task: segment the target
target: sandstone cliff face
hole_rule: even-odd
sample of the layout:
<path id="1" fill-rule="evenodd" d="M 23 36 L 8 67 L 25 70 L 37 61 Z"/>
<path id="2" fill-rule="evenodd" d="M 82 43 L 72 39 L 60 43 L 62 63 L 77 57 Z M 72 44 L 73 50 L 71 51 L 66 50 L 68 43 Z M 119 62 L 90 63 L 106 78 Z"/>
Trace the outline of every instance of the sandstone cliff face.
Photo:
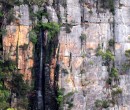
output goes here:
<path id="1" fill-rule="evenodd" d="M 32 73 L 31 69 L 33 66 L 33 44 L 30 42 L 29 37 L 29 32 L 31 29 L 29 19 L 29 9 L 27 5 L 22 5 L 20 6 L 15 6 L 14 9 L 14 14 L 17 19 L 17 20 L 13 22 L 9 25 L 6 26 L 6 28 L 7 32 L 5 36 L 3 36 L 3 51 L 5 59 L 10 59 L 17 62 L 18 63 L 18 67 L 19 73 L 23 74 L 25 78 L 25 80 L 31 80 Z"/>
<path id="2" fill-rule="evenodd" d="M 104 52 L 108 49 L 108 43 L 110 39 L 114 39 L 116 43 L 113 50 L 113 54 L 115 55 L 114 66 L 119 69 L 120 78 L 118 84 L 122 90 L 122 94 L 118 98 L 118 104 L 115 105 L 108 108 L 110 110 L 130 110 L 130 78 L 129 73 L 122 73 L 122 66 L 126 60 L 125 54 L 125 50 L 130 49 L 129 41 L 130 33 L 130 28 L 129 24 L 130 12 L 129 14 L 130 6 L 130 0 L 115 0 L 114 3 L 115 11 L 114 16 L 109 8 L 102 8 L 102 0 L 86 0 L 82 1 L 76 0 L 58 0 L 54 2 L 53 0 L 49 0 L 48 4 L 46 7 L 47 12 L 49 16 L 48 20 L 43 17 L 43 22 L 51 21 L 56 22 L 60 21 L 65 25 L 61 27 L 61 30 L 58 37 L 59 39 L 59 57 L 56 61 L 56 55 L 53 59 L 50 65 L 50 75 L 48 75 L 48 71 L 46 74 L 51 78 L 46 78 L 48 84 L 53 85 L 55 81 L 55 72 L 56 62 L 60 65 L 59 78 L 58 84 L 60 88 L 64 89 L 64 95 L 69 95 L 68 102 L 72 104 L 71 110 L 99 110 L 95 106 L 95 101 L 99 99 L 103 100 L 108 98 L 110 94 L 111 88 L 107 87 L 106 82 L 108 78 L 109 74 L 107 70 L 108 67 L 104 65 L 101 56 L 96 56 L 96 51 L 99 45 Z M 18 67 L 19 71 L 25 75 L 26 80 L 31 80 L 31 67 L 33 67 L 33 46 L 31 42 L 29 42 L 28 32 L 31 30 L 29 16 L 29 10 L 27 5 L 22 5 L 18 7 L 13 8 L 16 12 L 16 16 L 21 15 L 19 19 L 19 25 L 13 23 L 7 27 L 7 35 L 3 37 L 3 45 L 5 58 L 10 58 L 14 60 L 18 59 Z M 65 110 L 69 110 L 69 104 L 64 102 L 63 109 Z M 70 27 L 71 33 L 66 32 L 66 24 L 72 25 Z M 81 42 L 80 36 L 85 33 L 86 37 L 85 40 Z M 26 49 L 22 48 L 27 45 Z M 53 8 L 53 1 L 55 5 Z M 51 105 L 49 101 L 47 102 Z"/>
<path id="3" fill-rule="evenodd" d="M 103 63 L 102 58 L 96 56 L 96 49 L 98 48 L 98 44 L 102 45 L 102 50 L 105 51 L 108 47 L 108 43 L 110 39 L 115 39 L 116 44 L 114 48 L 115 60 L 114 65 L 120 70 L 119 74 L 123 73 L 121 72 L 123 63 L 126 61 L 125 54 L 125 50 L 130 49 L 129 42 L 129 33 L 130 35 L 129 26 L 129 19 L 130 15 L 128 10 L 130 5 L 128 0 L 116 0 L 114 5 L 115 7 L 115 12 L 114 16 L 109 10 L 110 9 L 105 9 L 101 7 L 101 0 L 84 0 L 84 2 L 79 3 L 79 0 L 72 1 L 74 0 L 66 0 L 67 6 L 66 10 L 61 4 L 60 9 L 61 15 L 63 15 L 63 11 L 67 16 L 67 22 L 73 25 L 71 32 L 69 34 L 65 32 L 63 26 L 59 35 L 60 51 L 60 57 L 59 62 L 60 60 L 61 70 L 59 79 L 59 84 L 61 88 L 65 88 L 65 94 L 72 92 L 75 93 L 71 96 L 73 99 L 73 105 L 72 110 L 96 110 L 99 108 L 95 108 L 95 101 L 98 99 L 107 99 L 110 92 L 110 89 L 106 87 L 106 81 L 108 77 L 107 66 L 102 65 Z M 118 104 L 113 107 L 109 107 L 109 110 L 130 110 L 129 101 L 129 74 L 124 73 L 120 77 L 119 86 L 122 88 L 123 92 L 121 96 L 119 96 L 119 100 Z M 86 40 L 81 44 L 80 37 L 82 33 L 86 34 Z M 64 109 L 67 109 L 68 104 L 64 105 Z M 62 22 L 64 20 L 65 16 L 62 16 Z M 85 72 L 82 74 L 82 70 Z M 67 70 L 67 72 L 62 70 Z"/>

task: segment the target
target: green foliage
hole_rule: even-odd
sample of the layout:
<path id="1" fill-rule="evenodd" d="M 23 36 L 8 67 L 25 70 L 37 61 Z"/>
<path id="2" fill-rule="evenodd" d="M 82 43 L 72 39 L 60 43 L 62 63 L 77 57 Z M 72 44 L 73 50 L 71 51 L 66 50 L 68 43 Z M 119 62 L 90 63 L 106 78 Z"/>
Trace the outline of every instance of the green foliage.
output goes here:
<path id="1" fill-rule="evenodd" d="M 48 17 L 48 13 L 45 12 L 41 10 L 42 11 L 38 11 L 35 15 L 38 19 L 42 18 L 42 16 Z"/>
<path id="2" fill-rule="evenodd" d="M 13 108 L 9 108 L 6 110 L 16 110 Z"/>
<path id="3" fill-rule="evenodd" d="M 123 64 L 122 67 L 122 71 L 125 72 L 130 68 L 130 64 L 127 62 Z"/>
<path id="4" fill-rule="evenodd" d="M 24 110 L 28 110 L 28 103 L 29 105 L 28 98 L 27 97 L 23 97 L 20 99 L 19 100 L 17 104 L 18 106 L 23 108 Z"/>
<path id="5" fill-rule="evenodd" d="M 96 56 L 97 55 L 98 56 L 102 56 L 102 58 L 104 54 L 102 50 L 101 49 L 97 50 Z"/>
<path id="6" fill-rule="evenodd" d="M 59 104 L 60 106 L 63 101 L 63 96 L 64 98 L 63 94 L 64 90 L 63 89 L 59 89 L 58 91 L 58 95 L 56 99 L 58 104 Z"/>
<path id="7" fill-rule="evenodd" d="M 23 3 L 19 1 L 21 0 L 6 0 L 6 3 L 9 5 L 21 5 Z"/>
<path id="8" fill-rule="evenodd" d="M 115 43 L 114 39 L 110 39 L 109 42 L 109 46 L 112 47 L 116 44 Z"/>
<path id="9" fill-rule="evenodd" d="M 130 61 L 129 63 L 130 57 L 130 49 L 125 51 L 125 56 L 127 57 L 127 61 L 122 65 L 122 71 L 125 72 L 130 68 Z"/>
<path id="10" fill-rule="evenodd" d="M 0 108 L 3 110 L 7 109 L 9 107 L 8 98 L 10 97 L 10 93 L 9 90 L 4 90 L 4 87 L 3 90 L 0 90 Z"/>
<path id="11" fill-rule="evenodd" d="M 3 12 L 1 10 L 0 12 L 0 18 L 4 17 L 3 16 Z"/>
<path id="12" fill-rule="evenodd" d="M 42 6 L 44 2 L 45 4 L 46 0 L 23 0 L 23 2 L 20 0 L 7 0 L 6 3 L 10 5 L 20 5 L 24 3 L 31 5 L 36 4 L 34 5 Z"/>
<path id="13" fill-rule="evenodd" d="M 4 100 L 7 101 L 8 97 L 9 99 L 10 93 L 8 90 L 0 90 L 0 102 L 3 102 Z M 3 89 L 4 89 L 4 88 L 3 87 Z"/>
<path id="14" fill-rule="evenodd" d="M 96 107 L 107 108 L 111 105 L 110 104 L 109 101 L 105 100 L 96 100 L 95 105 Z"/>
<path id="15" fill-rule="evenodd" d="M 72 96 L 74 93 L 75 92 L 70 92 L 64 96 L 64 98 L 68 98 Z"/>
<path id="16" fill-rule="evenodd" d="M 61 102 L 63 102 L 63 96 L 62 95 L 58 95 L 57 100 L 57 101 L 60 106 Z"/>
<path id="17" fill-rule="evenodd" d="M 43 5 L 46 1 L 47 0 L 26 0 L 26 2 L 30 4 L 34 4 L 39 6 Z"/>
<path id="18" fill-rule="evenodd" d="M 96 100 L 95 103 L 96 108 L 97 107 L 101 107 L 102 105 L 102 100 Z"/>
<path id="19" fill-rule="evenodd" d="M 48 18 L 48 13 L 47 13 L 42 10 L 38 11 L 36 13 L 32 13 L 31 16 L 33 17 L 37 17 L 39 21 L 40 20 L 41 20 L 43 15 L 44 16 L 47 18 Z"/>
<path id="20" fill-rule="evenodd" d="M 0 102 L 0 109 L 3 110 L 7 110 L 5 109 L 9 108 L 9 103 L 6 101 L 2 101 L 4 102 Z"/>
<path id="21" fill-rule="evenodd" d="M 118 74 L 118 70 L 116 68 L 112 68 L 111 70 L 110 77 L 115 78 L 117 79 L 119 75 Z"/>
<path id="22" fill-rule="evenodd" d="M 5 85 L 5 83 L 8 79 L 8 83 L 12 84 L 10 83 L 11 79 L 11 74 L 15 69 L 15 67 L 14 62 L 10 61 L 4 61 L 0 60 L 0 108 L 3 110 L 7 109 L 8 107 L 9 109 L 9 104 L 8 100 L 9 98 L 11 93 L 10 92 L 10 87 L 7 86 L 9 85 Z"/>
<path id="23" fill-rule="evenodd" d="M 111 105 L 109 105 L 109 101 L 105 100 L 103 100 L 102 102 L 102 106 L 103 108 L 107 108 Z"/>
<path id="24" fill-rule="evenodd" d="M 89 61 L 90 66 L 91 65 L 94 65 L 94 62 L 93 61 Z"/>
<path id="25" fill-rule="evenodd" d="M 90 12 L 88 13 L 93 14 L 93 11 L 91 10 L 88 11 Z"/>
<path id="26" fill-rule="evenodd" d="M 114 60 L 114 56 L 110 50 L 106 50 L 106 52 L 103 52 L 100 48 L 97 52 L 97 56 L 102 56 L 102 59 L 106 61 L 107 62 L 113 61 Z"/>
<path id="27" fill-rule="evenodd" d="M 106 53 L 104 53 L 102 57 L 104 58 L 102 59 L 105 59 L 107 61 L 111 61 L 112 60 L 113 61 L 114 60 L 114 56 L 110 50 L 107 50 Z"/>
<path id="28" fill-rule="evenodd" d="M 115 96 L 121 94 L 122 94 L 122 89 L 118 87 L 117 86 L 116 90 L 113 90 L 111 94 L 113 95 L 111 96 Z"/>
<path id="29" fill-rule="evenodd" d="M 37 26 L 42 28 L 43 28 L 43 29 L 48 31 L 48 36 L 50 41 L 54 36 L 55 38 L 55 36 L 60 30 L 60 25 L 54 22 L 49 22 L 51 23 L 41 23 Z"/>
<path id="30" fill-rule="evenodd" d="M 111 85 L 112 83 L 112 79 L 113 78 L 109 77 L 106 82 L 107 84 Z"/>
<path id="31" fill-rule="evenodd" d="M 114 0 L 109 0 L 109 5 L 110 11 L 114 14 L 115 13 L 114 4 Z"/>
<path id="32" fill-rule="evenodd" d="M 6 16 L 7 20 L 8 25 L 9 24 L 15 20 L 14 11 L 13 9 L 10 9 L 7 14 L 7 18 Z"/>
<path id="33" fill-rule="evenodd" d="M 101 47 L 98 43 L 98 47 L 96 51 L 96 56 L 102 56 L 103 54 L 102 49 L 101 51 Z"/>
<path id="34" fill-rule="evenodd" d="M 110 9 L 110 13 L 111 11 L 114 15 L 115 12 L 114 7 L 114 0 L 101 0 L 102 4 L 103 2 L 103 7 L 106 8 Z"/>
<path id="35" fill-rule="evenodd" d="M 1 66 L 0 71 L 0 78 L 1 80 L 5 80 L 6 78 L 10 78 L 11 77 L 11 73 L 16 69 L 16 67 L 14 63 L 15 62 L 9 61 L 1 61 L 0 64 L 0 68 Z"/>
<path id="36" fill-rule="evenodd" d="M 21 74 L 20 74 L 16 73 L 18 74 L 14 73 L 12 77 L 12 87 L 13 85 L 12 91 L 17 94 L 18 97 L 25 97 L 28 91 L 29 91 L 29 87 L 28 84 L 25 83 L 23 79 L 23 75 Z"/>
<path id="37" fill-rule="evenodd" d="M 29 38 L 31 42 L 35 45 L 37 42 L 37 35 L 34 30 L 33 30 L 29 32 Z"/>
<path id="38" fill-rule="evenodd" d="M 125 52 L 125 56 L 128 58 L 130 58 L 130 50 L 126 50 Z"/>
<path id="39" fill-rule="evenodd" d="M 86 53 L 84 52 L 82 52 L 81 55 L 82 58 L 85 58 L 86 57 Z"/>
<path id="40" fill-rule="evenodd" d="M 6 35 L 7 31 L 6 29 L 1 29 L 0 32 L 1 37 L 2 36 Z"/>
<path id="41" fill-rule="evenodd" d="M 27 94 L 30 89 L 30 86 L 29 88 L 28 84 L 25 83 L 23 79 L 23 75 L 21 74 L 16 74 L 15 69 L 16 71 L 16 66 L 15 62 L 8 60 L 9 61 L 4 61 L 0 60 L 0 108 L 3 110 L 7 109 L 8 108 L 9 110 L 9 99 L 11 94 L 10 91 L 16 94 L 18 98 L 19 99 L 18 102 L 19 102 L 20 99 L 20 103 L 21 104 L 17 103 L 20 104 L 17 106 L 21 106 L 24 105 L 23 108 L 25 108 L 25 106 L 27 110 L 27 104 L 28 104 L 26 100 L 22 101 L 21 100 L 25 99 L 23 98 L 26 97 Z M 8 82 L 7 84 L 6 82 L 7 82 Z M 5 86 L 5 82 L 6 84 Z"/>
<path id="42" fill-rule="evenodd" d="M 84 34 L 82 33 L 80 37 L 81 41 L 82 42 L 86 40 L 86 34 Z"/>

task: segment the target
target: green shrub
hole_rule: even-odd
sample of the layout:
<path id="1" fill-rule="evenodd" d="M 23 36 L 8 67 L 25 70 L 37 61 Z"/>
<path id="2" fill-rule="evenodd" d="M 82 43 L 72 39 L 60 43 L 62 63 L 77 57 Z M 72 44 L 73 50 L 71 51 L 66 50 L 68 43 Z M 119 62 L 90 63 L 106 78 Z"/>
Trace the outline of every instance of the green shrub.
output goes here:
<path id="1" fill-rule="evenodd" d="M 26 95 L 29 90 L 29 88 L 28 84 L 25 83 L 23 79 L 23 75 L 18 73 L 16 74 L 15 72 L 12 76 L 12 92 L 17 94 L 18 97 L 25 97 Z"/>
<path id="2" fill-rule="evenodd" d="M 93 14 L 93 11 L 91 10 L 88 11 L 90 12 L 88 13 Z"/>
<path id="3" fill-rule="evenodd" d="M 59 89 L 58 91 L 58 95 L 56 99 L 58 104 L 61 105 L 62 102 L 63 104 L 63 98 L 64 96 L 63 95 L 64 89 Z"/>
<path id="4" fill-rule="evenodd" d="M 98 107 L 102 107 L 102 100 L 96 100 L 95 102 L 95 106 Z"/>
<path id="5" fill-rule="evenodd" d="M 62 95 L 58 95 L 57 99 L 57 103 L 60 105 L 63 101 L 63 96 Z"/>
<path id="6" fill-rule="evenodd" d="M 109 46 L 112 47 L 116 44 L 115 43 L 114 39 L 110 39 L 109 42 Z"/>
<path id="7" fill-rule="evenodd" d="M 130 49 L 125 51 L 125 56 L 127 57 L 127 61 L 122 65 L 122 71 L 125 72 L 130 68 L 130 62 L 129 64 L 130 54 Z"/>
<path id="8" fill-rule="evenodd" d="M 86 53 L 84 52 L 82 52 L 81 55 L 82 58 L 85 58 L 86 57 Z"/>
<path id="9" fill-rule="evenodd" d="M 17 105 L 20 107 L 24 108 L 24 110 L 27 110 L 28 108 L 28 103 L 29 105 L 28 98 L 26 97 L 21 97 L 23 98 L 19 99 Z"/>
<path id="10" fill-rule="evenodd" d="M 125 72 L 130 68 L 130 64 L 127 62 L 123 64 L 122 67 L 122 71 Z"/>
<path id="11" fill-rule="evenodd" d="M 110 104 L 108 100 L 96 100 L 95 105 L 96 107 L 107 108 L 111 105 Z"/>
<path id="12" fill-rule="evenodd" d="M 9 108 L 6 110 L 16 110 L 13 108 Z"/>
<path id="13" fill-rule="evenodd" d="M 0 18 L 4 17 L 3 16 L 3 12 L 1 10 L 0 12 Z"/>
<path id="14" fill-rule="evenodd" d="M 103 54 L 103 52 L 101 48 L 100 44 L 98 44 L 98 48 L 96 50 L 96 56 L 102 56 Z"/>
<path id="15" fill-rule="evenodd" d="M 6 0 L 8 5 L 14 6 L 15 5 L 19 5 L 17 6 L 22 5 L 23 2 L 20 0 Z"/>
<path id="16" fill-rule="evenodd" d="M 104 53 L 103 57 L 102 55 L 103 59 L 105 59 L 107 61 L 113 61 L 114 60 L 114 56 L 110 50 L 107 50 L 106 53 Z"/>
<path id="17" fill-rule="evenodd" d="M 42 23 L 38 25 L 45 30 L 49 31 L 48 32 L 48 34 L 49 40 L 53 38 L 54 36 L 55 38 L 55 36 L 60 30 L 60 25 L 54 22 L 49 22 L 51 23 Z"/>
<path id="18" fill-rule="evenodd" d="M 5 109 L 9 108 L 9 106 L 10 106 L 8 102 L 4 101 L 2 102 L 0 102 L 0 109 L 3 110 L 7 110 Z"/>
<path id="19" fill-rule="evenodd" d="M 23 79 L 23 75 L 19 74 L 16 74 L 16 62 L 14 62 L 9 60 L 5 61 L 0 60 L 0 109 L 5 110 L 9 109 L 9 101 L 11 94 L 11 92 L 16 94 L 18 99 L 20 100 L 20 99 L 25 97 L 30 89 L 30 86 L 29 88 L 28 84 L 25 83 Z M 23 104 L 24 104 L 25 101 L 24 101 L 22 102 L 20 103 Z M 9 83 L 6 83 L 7 82 Z"/>
<path id="20" fill-rule="evenodd" d="M 7 23 L 9 24 L 15 20 L 14 12 L 13 8 L 12 10 L 11 8 L 7 14 Z"/>
<path id="21" fill-rule="evenodd" d="M 26 2 L 30 4 L 34 4 L 40 6 L 44 5 L 42 4 L 44 3 L 48 0 L 26 0 Z"/>
<path id="22" fill-rule="evenodd" d="M 109 77 L 106 82 L 107 84 L 111 85 L 112 83 L 112 79 L 113 78 Z"/>
<path id="23" fill-rule="evenodd" d="M 74 93 L 75 92 L 70 92 L 64 96 L 64 98 L 68 98 L 72 96 Z"/>
<path id="24" fill-rule="evenodd" d="M 102 3 L 104 8 L 108 8 L 110 11 L 111 12 L 114 14 L 115 13 L 114 6 L 114 0 L 101 0 Z"/>
<path id="25" fill-rule="evenodd" d="M 110 77 L 116 78 L 117 79 L 119 75 L 118 72 L 119 71 L 115 68 L 112 68 L 111 70 Z"/>
<path id="26" fill-rule="evenodd" d="M 106 50 L 106 52 L 104 52 L 100 49 L 98 50 L 96 55 L 98 56 L 102 56 L 102 59 L 106 61 L 107 62 L 113 61 L 114 60 L 114 56 L 110 50 Z"/>
<path id="27" fill-rule="evenodd" d="M 48 31 L 48 36 L 47 40 L 50 41 L 57 35 L 60 30 L 60 25 L 59 24 L 55 22 L 51 22 L 45 23 L 39 22 L 34 29 L 34 33 L 35 31 L 38 35 L 39 34 L 39 30 L 42 29 L 45 31 Z"/>
<path id="28" fill-rule="evenodd" d="M 48 17 L 48 13 L 47 13 L 42 10 L 38 11 L 36 13 L 32 13 L 31 14 L 30 13 L 31 17 L 36 17 L 40 20 L 41 20 L 43 15 L 44 16 L 47 18 Z"/>
<path id="29" fill-rule="evenodd" d="M 118 87 L 117 86 L 116 90 L 112 90 L 111 94 L 112 94 L 113 97 L 118 96 L 116 95 L 122 94 L 122 89 Z"/>
<path id="30" fill-rule="evenodd" d="M 114 15 L 115 11 L 114 6 L 114 1 L 113 0 L 109 0 L 109 6 L 110 10 Z"/>
<path id="31" fill-rule="evenodd" d="M 10 95 L 10 91 L 6 90 L 0 90 L 0 102 L 7 101 L 7 99 L 8 99 Z"/>
<path id="32" fill-rule="evenodd" d="M 81 41 L 82 42 L 86 40 L 86 34 L 84 34 L 82 33 L 80 37 Z"/>
<path id="33" fill-rule="evenodd" d="M 89 62 L 90 65 L 94 65 L 94 62 L 92 61 Z"/>
<path id="34" fill-rule="evenodd" d="M 102 103 L 102 108 L 107 108 L 111 105 L 109 105 L 109 101 L 105 100 L 103 100 Z"/>
<path id="35" fill-rule="evenodd" d="M 1 29 L 0 31 L 0 35 L 3 36 L 7 34 L 7 30 L 5 29 Z"/>
<path id="36" fill-rule="evenodd" d="M 129 58 L 130 56 L 130 50 L 126 50 L 125 52 L 125 56 Z"/>
<path id="37" fill-rule="evenodd" d="M 33 30 L 29 32 L 29 38 L 31 42 L 35 45 L 37 42 L 37 35 L 34 30 Z"/>

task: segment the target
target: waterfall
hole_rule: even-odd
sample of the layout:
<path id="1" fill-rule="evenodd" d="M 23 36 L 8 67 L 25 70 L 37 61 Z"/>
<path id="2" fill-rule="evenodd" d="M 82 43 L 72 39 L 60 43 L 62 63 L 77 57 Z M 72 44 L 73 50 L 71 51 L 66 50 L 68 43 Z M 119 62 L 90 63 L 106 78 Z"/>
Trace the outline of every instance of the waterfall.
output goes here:
<path id="1" fill-rule="evenodd" d="M 37 97 L 37 109 L 40 110 L 44 110 L 43 97 L 43 84 L 42 86 L 43 80 L 43 36 L 44 38 L 43 34 L 44 35 L 42 31 L 42 28 L 40 31 L 40 43 L 39 41 L 40 45 L 40 67 L 38 77 L 38 84 Z"/>

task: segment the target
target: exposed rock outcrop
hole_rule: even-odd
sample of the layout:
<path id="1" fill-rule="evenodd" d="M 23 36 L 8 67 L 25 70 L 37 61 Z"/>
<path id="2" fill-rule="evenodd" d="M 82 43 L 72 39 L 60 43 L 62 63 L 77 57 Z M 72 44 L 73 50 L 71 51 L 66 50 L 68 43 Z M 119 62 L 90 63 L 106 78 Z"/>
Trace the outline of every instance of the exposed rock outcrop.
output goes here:
<path id="1" fill-rule="evenodd" d="M 12 22 L 9 26 L 8 24 L 6 27 L 7 32 L 5 36 L 3 36 L 3 51 L 5 59 L 10 59 L 14 61 L 16 61 L 17 64 L 18 62 L 18 67 L 19 73 L 23 74 L 26 81 L 27 80 L 31 80 L 32 78 L 32 72 L 31 68 L 33 67 L 33 44 L 30 42 L 29 37 L 29 32 L 31 29 L 29 15 L 29 10 L 28 5 L 20 5 L 22 6 L 17 7 L 19 6 L 14 7 L 15 21 L 16 22 Z"/>
<path id="2" fill-rule="evenodd" d="M 67 0 L 49 0 L 45 8 L 48 14 L 48 18 L 42 16 L 42 20 L 44 23 L 49 22 L 59 22 L 62 24 L 60 32 L 58 36 L 59 43 L 49 64 L 47 64 L 45 71 L 45 75 L 46 77 L 45 82 L 46 86 L 45 90 L 45 94 L 47 98 L 45 104 L 47 104 L 47 110 L 54 110 L 52 109 L 55 105 L 56 98 L 55 89 L 58 82 L 59 88 L 64 89 L 64 102 L 60 106 L 65 110 L 71 109 L 72 110 L 97 110 L 99 109 L 108 110 L 104 108 L 97 108 L 94 103 L 98 100 L 105 100 L 110 98 L 112 89 L 106 82 L 109 76 L 108 65 L 105 65 L 103 60 L 101 56 L 97 56 L 97 49 L 100 45 L 101 50 L 104 52 L 108 49 L 109 45 L 108 43 L 110 39 L 114 39 L 115 44 L 111 50 L 115 58 L 111 65 L 115 67 L 119 70 L 119 81 L 113 81 L 112 83 L 117 84 L 122 90 L 122 94 L 119 95 L 117 103 L 112 105 L 111 103 L 108 109 L 111 110 L 130 110 L 130 80 L 129 71 L 125 72 L 122 71 L 122 66 L 126 61 L 125 51 L 130 49 L 130 43 L 129 45 L 130 35 L 130 28 L 129 24 L 130 12 L 129 14 L 130 6 L 130 0 Z M 28 33 L 31 29 L 31 22 L 29 18 L 29 10 L 28 5 L 21 5 L 14 8 L 16 16 L 18 22 L 12 23 L 6 27 L 7 33 L 3 38 L 3 52 L 6 59 L 10 58 L 13 60 L 18 60 L 18 68 L 20 73 L 24 74 L 26 80 L 30 80 L 32 75 L 31 70 L 33 66 L 33 44 L 29 40 Z M 59 75 L 56 74 L 58 71 L 56 69 L 57 63 L 59 67 Z M 81 38 L 82 34 L 85 37 Z M 36 5 L 36 11 L 38 8 Z M 55 79 L 58 76 L 58 80 Z M 50 106 L 53 102 L 52 107 Z"/>

